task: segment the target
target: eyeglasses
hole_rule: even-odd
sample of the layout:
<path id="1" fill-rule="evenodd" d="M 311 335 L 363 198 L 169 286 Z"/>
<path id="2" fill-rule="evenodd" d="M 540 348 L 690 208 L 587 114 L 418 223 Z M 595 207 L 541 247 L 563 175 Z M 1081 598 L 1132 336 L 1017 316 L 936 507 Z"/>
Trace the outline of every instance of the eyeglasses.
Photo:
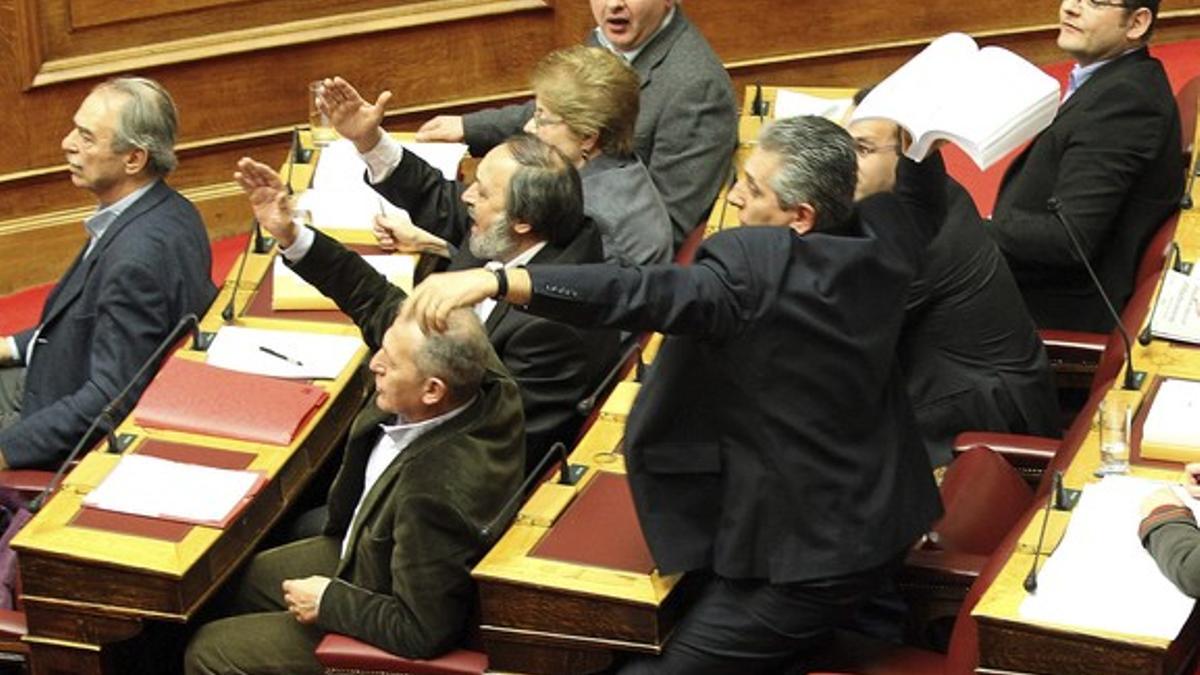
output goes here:
<path id="1" fill-rule="evenodd" d="M 1106 8 L 1118 8 L 1129 9 L 1128 3 L 1120 0 L 1061 0 L 1061 4 L 1080 4 L 1088 6 L 1089 9 L 1097 11 Z"/>
<path id="2" fill-rule="evenodd" d="M 875 146 L 858 140 L 855 144 L 856 152 L 860 158 L 866 158 L 873 154 L 885 152 L 895 152 L 899 150 L 899 144 L 890 144 Z"/>
<path id="3" fill-rule="evenodd" d="M 535 110 L 532 120 L 536 128 L 541 128 L 566 123 L 561 117 L 555 118 L 549 116 L 540 110 Z"/>

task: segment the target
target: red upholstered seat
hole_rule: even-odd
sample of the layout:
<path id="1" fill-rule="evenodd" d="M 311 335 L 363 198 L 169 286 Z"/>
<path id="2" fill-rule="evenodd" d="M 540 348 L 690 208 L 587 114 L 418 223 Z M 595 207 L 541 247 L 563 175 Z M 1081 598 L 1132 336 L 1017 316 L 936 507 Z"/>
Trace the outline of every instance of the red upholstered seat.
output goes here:
<path id="1" fill-rule="evenodd" d="M 976 622 L 970 614 L 976 603 L 1003 566 L 1029 520 L 1040 511 L 1035 504 L 1031 504 L 1000 543 L 995 552 L 986 560 L 957 613 L 947 654 L 888 644 L 850 633 L 839 633 L 832 642 L 830 648 L 819 659 L 810 675 L 854 674 L 859 675 L 973 675 L 978 662 L 978 634 Z"/>
<path id="2" fill-rule="evenodd" d="M 992 553 L 1032 502 L 1033 492 L 1014 467 L 997 453 L 987 447 L 975 447 L 957 458 L 949 467 L 941 486 L 941 494 L 946 513 L 933 527 L 937 545 L 947 551 L 986 555 Z"/>
<path id="3" fill-rule="evenodd" d="M 350 673 L 362 674 L 373 673 L 424 675 L 480 675 L 487 669 L 488 661 L 486 654 L 460 649 L 452 651 L 438 658 L 427 660 L 409 659 L 393 655 L 383 650 L 343 635 L 330 633 L 316 647 L 316 657 L 329 674 Z"/>

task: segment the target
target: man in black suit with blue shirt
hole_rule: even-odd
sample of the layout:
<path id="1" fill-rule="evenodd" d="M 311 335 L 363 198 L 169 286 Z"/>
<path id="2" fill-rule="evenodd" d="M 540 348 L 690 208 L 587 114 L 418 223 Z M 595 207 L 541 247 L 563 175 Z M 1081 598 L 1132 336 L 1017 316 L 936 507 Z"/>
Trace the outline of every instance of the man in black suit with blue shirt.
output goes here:
<path id="1" fill-rule="evenodd" d="M 1064 214 L 1078 232 L 1088 258 L 1119 312 L 1132 294 L 1137 266 L 1143 251 L 1160 223 L 1178 207 L 1184 181 L 1179 115 L 1162 64 L 1148 53 L 1147 46 L 1159 5 L 1158 0 L 1065 0 L 1060 7 L 1059 47 L 1076 59 L 1064 100 L 1054 120 L 1010 166 L 1003 179 L 989 230 L 1005 255 L 1036 325 L 1045 328 L 1107 332 L 1114 323 L 1060 223 L 1046 206 L 1051 197 L 1059 199 Z"/>
<path id="2" fill-rule="evenodd" d="M 56 467 L 102 409 L 129 382 L 145 360 L 185 314 L 203 314 L 217 292 L 210 279 L 211 253 L 205 227 L 193 204 L 163 182 L 175 165 L 176 108 L 167 91 L 152 80 L 123 76 L 98 85 L 82 103 L 62 144 L 73 184 L 95 193 L 99 210 L 84 222 L 88 240 L 70 268 L 48 296 L 38 325 L 0 341 L 0 411 L 0 468 Z M 131 403 L 115 415 L 119 421 Z"/>
<path id="3" fill-rule="evenodd" d="M 636 660 L 623 673 L 681 673 L 776 672 L 787 664 L 802 665 L 834 627 L 848 619 L 942 511 L 926 453 L 912 416 L 895 356 L 908 287 L 932 234 L 927 224 L 941 222 L 943 168 L 937 154 L 921 164 L 900 160 L 896 194 L 880 194 L 853 204 L 857 160 L 853 139 L 838 126 L 820 118 L 795 118 L 777 122 L 764 132 L 730 198 L 745 225 L 707 239 L 691 266 L 530 266 L 525 270 L 459 272 L 431 277 L 417 288 L 402 312 L 436 331 L 450 310 L 495 295 L 536 314 L 579 325 L 662 331 L 668 336 L 642 386 L 626 427 L 627 470 L 640 522 L 660 573 L 699 572 L 708 578 L 698 600 L 678 626 L 660 657 Z"/>

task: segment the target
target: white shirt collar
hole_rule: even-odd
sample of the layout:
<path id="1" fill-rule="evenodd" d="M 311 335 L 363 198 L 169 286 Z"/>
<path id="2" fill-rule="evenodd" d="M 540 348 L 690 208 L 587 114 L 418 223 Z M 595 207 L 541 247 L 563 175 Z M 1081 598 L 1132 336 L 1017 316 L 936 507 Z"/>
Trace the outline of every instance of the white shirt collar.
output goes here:
<path id="1" fill-rule="evenodd" d="M 85 255 L 90 253 L 104 234 L 120 215 L 157 184 L 158 178 L 144 185 L 112 204 L 98 209 L 94 214 L 84 221 L 84 226 L 90 238 L 89 246 Z"/>
<path id="2" fill-rule="evenodd" d="M 656 31 L 641 45 L 631 50 L 621 50 L 615 47 L 606 37 L 600 27 L 594 29 L 597 40 L 601 45 L 613 52 L 622 56 L 631 64 L 644 49 L 648 45 L 669 25 L 676 13 L 676 8 L 673 3 L 671 8 Z"/>

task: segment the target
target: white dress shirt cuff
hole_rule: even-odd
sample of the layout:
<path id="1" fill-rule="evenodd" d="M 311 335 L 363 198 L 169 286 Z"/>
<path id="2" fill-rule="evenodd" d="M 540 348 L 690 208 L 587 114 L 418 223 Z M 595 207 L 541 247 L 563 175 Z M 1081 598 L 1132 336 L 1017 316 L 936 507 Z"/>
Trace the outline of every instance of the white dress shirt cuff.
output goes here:
<path id="1" fill-rule="evenodd" d="M 403 158 L 403 148 L 402 144 L 385 131 L 381 130 L 381 136 L 379 142 L 369 151 L 360 155 L 368 167 L 368 177 L 371 184 L 379 184 L 387 178 Z"/>
<path id="2" fill-rule="evenodd" d="M 12 359 L 12 363 L 21 364 L 23 361 L 17 342 L 13 336 L 7 336 L 6 340 Z"/>
<path id="3" fill-rule="evenodd" d="M 305 226 L 301 226 L 294 242 L 289 247 L 280 249 L 280 252 L 287 262 L 294 263 L 298 262 L 305 257 L 311 248 L 315 240 L 315 234 L 313 230 Z"/>

